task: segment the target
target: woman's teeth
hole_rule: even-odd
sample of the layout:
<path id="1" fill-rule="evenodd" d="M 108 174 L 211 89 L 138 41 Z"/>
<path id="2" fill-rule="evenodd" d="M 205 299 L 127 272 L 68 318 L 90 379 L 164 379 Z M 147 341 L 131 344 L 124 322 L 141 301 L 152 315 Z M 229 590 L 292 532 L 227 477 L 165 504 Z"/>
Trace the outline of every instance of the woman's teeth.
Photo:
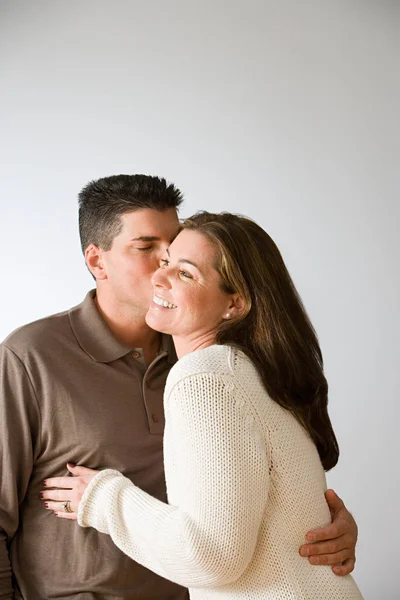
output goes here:
<path id="1" fill-rule="evenodd" d="M 154 295 L 153 300 L 157 305 L 164 306 L 162 307 L 173 309 L 171 308 L 176 308 L 176 305 L 173 304 L 168 302 L 165 300 Z"/>

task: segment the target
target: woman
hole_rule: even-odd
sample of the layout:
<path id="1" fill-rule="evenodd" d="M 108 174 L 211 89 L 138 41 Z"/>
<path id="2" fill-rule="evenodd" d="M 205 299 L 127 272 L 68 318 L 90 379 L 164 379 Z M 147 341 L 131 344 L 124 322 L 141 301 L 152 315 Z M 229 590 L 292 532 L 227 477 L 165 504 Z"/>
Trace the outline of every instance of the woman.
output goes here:
<path id="1" fill-rule="evenodd" d="M 172 335 L 179 360 L 170 372 L 165 391 L 164 459 L 169 505 L 150 497 L 115 470 L 89 471 L 65 496 L 66 508 L 77 513 L 80 526 L 91 526 L 110 535 L 118 547 L 136 561 L 167 578 L 189 587 L 191 598 L 268 599 L 346 600 L 362 598 L 351 576 L 337 578 L 328 567 L 315 568 L 297 554 L 306 530 L 327 524 L 331 517 L 324 496 L 326 484 L 324 471 L 336 466 L 339 450 L 327 411 L 327 390 L 317 338 L 279 252 L 271 238 L 254 221 L 236 215 L 200 213 L 187 220 L 153 277 L 154 297 L 146 318 L 149 327 Z"/>

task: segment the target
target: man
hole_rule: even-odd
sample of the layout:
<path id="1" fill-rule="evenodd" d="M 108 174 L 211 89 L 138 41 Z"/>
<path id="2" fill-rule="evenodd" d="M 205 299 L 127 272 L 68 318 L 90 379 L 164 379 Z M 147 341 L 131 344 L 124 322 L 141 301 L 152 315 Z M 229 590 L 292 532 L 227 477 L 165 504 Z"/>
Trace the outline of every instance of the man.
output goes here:
<path id="1" fill-rule="evenodd" d="M 92 529 L 73 528 L 64 520 L 54 518 L 41 507 L 40 494 L 43 479 L 67 474 L 66 462 L 80 462 L 93 468 L 110 467 L 118 469 L 143 489 L 160 499 L 166 500 L 162 455 L 162 439 L 164 424 L 162 397 L 166 376 L 176 358 L 171 339 L 149 329 L 144 320 L 152 294 L 151 275 L 158 266 L 160 257 L 177 233 L 179 225 L 177 211 L 183 197 L 177 188 L 156 177 L 119 175 L 90 182 L 79 195 L 80 208 L 79 217 L 81 241 L 87 265 L 96 281 L 96 290 L 89 293 L 82 304 L 68 311 L 22 327 L 5 340 L 0 351 L 0 458 L 2 466 L 0 494 L 0 599 L 22 598 L 26 600 L 65 599 L 183 600 L 187 598 L 186 590 L 157 576 L 129 559 L 114 546 L 110 538 Z M 317 534 L 321 539 L 338 538 L 312 547 L 315 560 L 330 564 L 345 562 L 336 572 L 343 574 L 353 569 L 356 525 L 340 500 L 332 493 L 333 524 Z M 54 499 L 61 500 L 56 489 Z"/>

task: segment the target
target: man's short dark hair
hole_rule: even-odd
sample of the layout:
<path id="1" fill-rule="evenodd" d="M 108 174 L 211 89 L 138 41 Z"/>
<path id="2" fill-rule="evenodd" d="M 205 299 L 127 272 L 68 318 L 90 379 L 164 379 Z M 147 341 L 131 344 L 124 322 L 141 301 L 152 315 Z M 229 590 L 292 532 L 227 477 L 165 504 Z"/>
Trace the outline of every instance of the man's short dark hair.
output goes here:
<path id="1" fill-rule="evenodd" d="M 119 234 L 122 228 L 121 215 L 141 209 L 148 208 L 161 211 L 173 208 L 177 209 L 183 200 L 183 196 L 180 190 L 172 183 L 167 183 L 165 179 L 153 176 L 139 174 L 129 175 L 122 174 L 106 177 L 92 181 L 85 186 L 79 194 L 79 230 L 83 253 L 91 243 L 106 251 L 110 249 L 114 238 Z"/>

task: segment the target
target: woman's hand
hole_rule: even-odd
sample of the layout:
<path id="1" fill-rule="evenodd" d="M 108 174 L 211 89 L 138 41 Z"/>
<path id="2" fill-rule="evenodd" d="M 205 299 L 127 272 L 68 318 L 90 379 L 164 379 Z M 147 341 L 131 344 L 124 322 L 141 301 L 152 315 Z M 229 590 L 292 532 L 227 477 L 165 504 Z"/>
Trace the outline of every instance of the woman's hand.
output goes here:
<path id="1" fill-rule="evenodd" d="M 92 479 L 99 471 L 80 466 L 75 466 L 67 463 L 67 468 L 75 477 L 58 477 L 46 479 L 43 483 L 46 489 L 40 493 L 40 497 L 45 501 L 44 505 L 47 510 L 51 510 L 56 516 L 65 519 L 76 520 L 78 508 L 83 495 L 88 485 Z"/>

